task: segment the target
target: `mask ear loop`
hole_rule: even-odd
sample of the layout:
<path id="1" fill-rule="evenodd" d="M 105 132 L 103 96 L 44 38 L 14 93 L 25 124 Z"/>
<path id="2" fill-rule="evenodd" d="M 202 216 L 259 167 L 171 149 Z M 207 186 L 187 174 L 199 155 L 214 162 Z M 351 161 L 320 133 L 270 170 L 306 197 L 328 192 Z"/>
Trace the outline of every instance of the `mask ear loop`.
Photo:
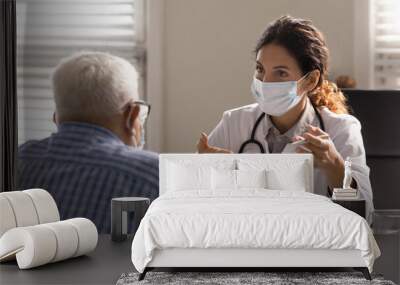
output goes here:
<path id="1" fill-rule="evenodd" d="M 302 85 L 303 83 L 304 85 L 304 82 L 314 70 L 312 71 L 310 71 L 308 72 L 297 81 L 297 85 L 298 87 Z M 303 92 L 307 94 L 309 92 Z M 301 94 L 302 97 L 305 94 Z"/>
<path id="2" fill-rule="evenodd" d="M 311 73 L 312 72 L 307 72 L 306 74 L 302 76 L 298 81 L 297 79 L 297 83 L 298 85 L 303 83 L 306 78 L 307 80 L 307 78 Z"/>
<path id="3" fill-rule="evenodd" d="M 307 73 L 298 80 L 296 81 L 297 89 L 298 91 L 301 88 L 304 83 L 304 80 L 309 76 L 310 72 Z M 307 94 L 309 92 L 303 92 L 298 96 L 303 97 L 303 95 Z"/>

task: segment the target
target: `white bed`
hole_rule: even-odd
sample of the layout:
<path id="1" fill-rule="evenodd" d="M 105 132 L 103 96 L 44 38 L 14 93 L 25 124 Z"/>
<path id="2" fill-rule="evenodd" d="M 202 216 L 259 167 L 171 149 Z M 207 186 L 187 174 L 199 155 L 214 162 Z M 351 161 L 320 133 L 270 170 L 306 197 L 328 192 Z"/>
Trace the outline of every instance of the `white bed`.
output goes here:
<path id="1" fill-rule="evenodd" d="M 144 278 L 146 271 L 156 267 L 238 267 L 349 267 L 360 268 L 368 279 L 375 259 L 381 254 L 367 222 L 360 216 L 332 202 L 329 198 L 313 194 L 313 164 L 312 155 L 286 154 L 223 154 L 161 154 L 160 159 L 160 197 L 153 202 L 142 221 L 132 243 L 132 261 L 137 270 L 142 273 L 140 279 Z M 233 188 L 229 179 L 233 174 L 235 184 Z M 263 181 L 260 177 L 266 180 L 266 184 L 261 188 Z M 210 165 L 213 173 L 208 176 Z M 196 173 L 189 170 L 198 169 Z M 204 183 L 210 179 L 211 183 Z"/>

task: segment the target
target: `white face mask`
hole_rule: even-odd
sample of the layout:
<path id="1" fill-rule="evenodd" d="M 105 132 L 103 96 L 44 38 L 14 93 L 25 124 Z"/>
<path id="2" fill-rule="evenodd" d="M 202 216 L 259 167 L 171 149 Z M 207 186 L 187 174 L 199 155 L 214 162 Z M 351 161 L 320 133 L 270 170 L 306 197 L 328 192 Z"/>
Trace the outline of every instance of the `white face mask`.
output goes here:
<path id="1" fill-rule="evenodd" d="M 298 82 L 304 78 L 309 74 L 307 74 L 297 81 L 273 82 L 264 82 L 254 77 L 251 87 L 251 91 L 256 100 L 259 104 L 262 111 L 269 115 L 276 116 L 280 116 L 288 111 L 300 102 L 303 96 L 298 96 L 297 91 L 298 86 Z"/>

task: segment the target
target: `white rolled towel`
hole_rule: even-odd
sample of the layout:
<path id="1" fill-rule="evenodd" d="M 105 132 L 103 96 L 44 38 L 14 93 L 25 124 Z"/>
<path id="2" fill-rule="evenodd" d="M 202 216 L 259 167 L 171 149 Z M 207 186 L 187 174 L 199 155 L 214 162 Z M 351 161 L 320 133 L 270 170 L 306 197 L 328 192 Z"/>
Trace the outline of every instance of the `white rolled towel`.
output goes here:
<path id="1" fill-rule="evenodd" d="M 57 205 L 50 193 L 42 189 L 29 189 L 21 192 L 29 195 L 33 202 L 38 218 L 39 225 L 40 224 L 48 223 L 52 222 L 59 221 L 60 217 Z"/>
<path id="2" fill-rule="evenodd" d="M 96 227 L 90 220 L 83 218 L 76 218 L 68 220 L 25 227 L 19 227 L 8 230 L 0 239 L 0 261 L 10 260 L 16 257 L 18 265 L 20 269 L 27 269 L 54 262 L 86 254 L 95 249 L 98 239 L 98 235 Z"/>
<path id="3" fill-rule="evenodd" d="M 17 227 L 31 226 L 39 223 L 38 216 L 36 212 L 35 206 L 30 196 L 22 191 L 12 191 L 10 192 L 4 192 L 0 193 L 1 196 L 7 199 L 11 206 L 16 223 Z"/>
<path id="4" fill-rule="evenodd" d="M 78 246 L 75 253 L 72 257 L 76 257 L 82 255 L 83 255 L 94 250 L 97 244 L 98 240 L 98 234 L 97 229 L 94 223 L 89 220 L 85 218 L 75 218 L 64 221 L 71 224 L 75 229 L 78 234 Z"/>
<path id="5" fill-rule="evenodd" d="M 17 227 L 31 226 L 44 223 L 59 221 L 60 217 L 57 206 L 52 196 L 46 191 L 42 189 L 28 189 L 30 190 L 5 192 L 0 193 L 0 238 L 7 230 Z"/>
<path id="6" fill-rule="evenodd" d="M 0 237 L 7 231 L 10 229 L 17 227 L 16 221 L 11 204 L 7 198 L 1 195 L 0 196 Z"/>

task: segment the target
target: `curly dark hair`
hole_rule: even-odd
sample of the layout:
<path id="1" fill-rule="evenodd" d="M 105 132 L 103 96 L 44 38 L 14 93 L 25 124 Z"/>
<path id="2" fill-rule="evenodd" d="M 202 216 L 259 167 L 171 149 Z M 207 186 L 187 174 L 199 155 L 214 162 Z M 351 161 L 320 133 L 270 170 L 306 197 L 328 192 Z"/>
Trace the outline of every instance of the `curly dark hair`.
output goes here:
<path id="1" fill-rule="evenodd" d="M 284 47 L 297 61 L 302 71 L 303 75 L 314 70 L 319 70 L 320 77 L 316 87 L 308 94 L 312 102 L 316 107 L 325 106 L 335 113 L 348 113 L 348 107 L 346 103 L 346 98 L 334 83 L 330 82 L 326 79 L 328 71 L 329 51 L 323 35 L 309 20 L 299 19 L 287 15 L 281 17 L 268 25 L 266 29 L 258 41 L 255 48 L 255 54 L 266 45 L 273 43 Z"/>

